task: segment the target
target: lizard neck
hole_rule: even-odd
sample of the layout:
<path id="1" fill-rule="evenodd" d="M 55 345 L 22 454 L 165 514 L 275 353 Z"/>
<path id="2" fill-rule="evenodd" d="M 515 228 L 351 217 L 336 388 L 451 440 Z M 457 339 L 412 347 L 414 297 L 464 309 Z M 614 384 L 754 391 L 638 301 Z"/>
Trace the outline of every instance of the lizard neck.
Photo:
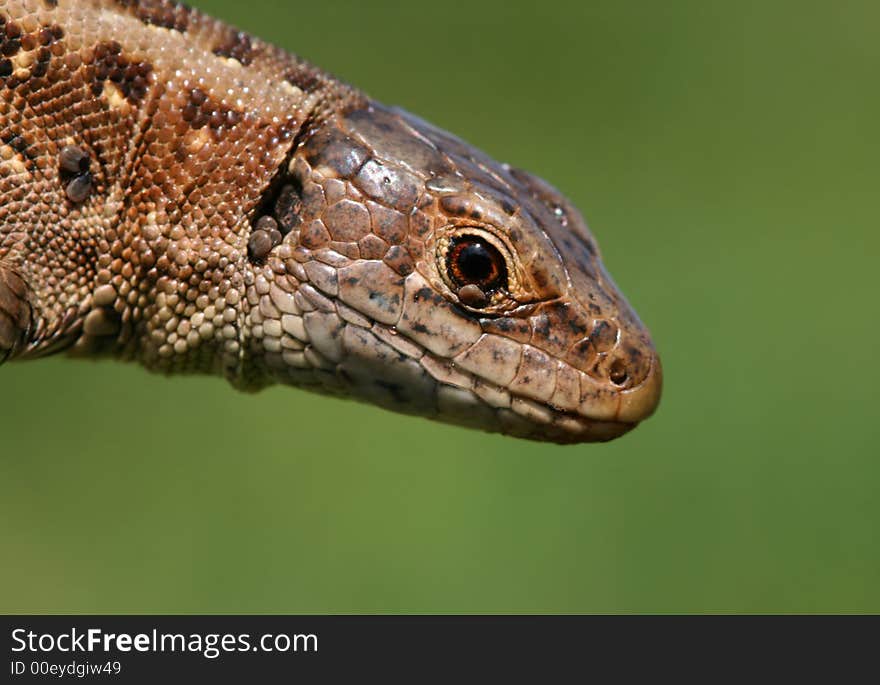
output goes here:
<path id="1" fill-rule="evenodd" d="M 254 217 L 283 174 L 297 144 L 335 112 L 362 97 L 355 91 L 299 59 L 177 3 L 146 4 L 91 0 L 60 3 L 31 18 L 25 2 L 12 2 L 0 13 L 9 35 L 19 33 L 21 46 L 35 45 L 36 57 L 4 77 L 3 87 L 15 95 L 3 122 L 0 188 L 0 263 L 23 278 L 34 313 L 25 344 L 16 349 L 19 356 L 39 356 L 66 349 L 77 355 L 107 355 L 143 361 L 148 367 L 167 372 L 218 372 L 237 379 L 242 373 L 241 325 L 247 313 L 246 283 L 255 277 L 247 252 Z"/>

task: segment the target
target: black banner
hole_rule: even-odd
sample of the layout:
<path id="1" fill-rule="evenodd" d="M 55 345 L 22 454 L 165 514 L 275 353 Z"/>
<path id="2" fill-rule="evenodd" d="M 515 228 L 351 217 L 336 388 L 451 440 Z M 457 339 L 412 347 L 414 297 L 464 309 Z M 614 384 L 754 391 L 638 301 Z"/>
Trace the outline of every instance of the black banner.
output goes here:
<path id="1" fill-rule="evenodd" d="M 880 624 L 878 617 L 615 616 L 0 616 L 7 658 L 2 682 L 97 681 L 109 683 L 170 682 L 287 682 L 306 677 L 329 683 L 343 677 L 363 679 L 394 678 L 413 683 L 442 676 L 467 683 L 476 678 L 529 678 L 538 682 L 668 676 L 691 674 L 709 680 L 732 676 L 754 678 L 827 675 L 837 681 L 848 674 L 855 680 L 876 679 L 876 655 Z"/>

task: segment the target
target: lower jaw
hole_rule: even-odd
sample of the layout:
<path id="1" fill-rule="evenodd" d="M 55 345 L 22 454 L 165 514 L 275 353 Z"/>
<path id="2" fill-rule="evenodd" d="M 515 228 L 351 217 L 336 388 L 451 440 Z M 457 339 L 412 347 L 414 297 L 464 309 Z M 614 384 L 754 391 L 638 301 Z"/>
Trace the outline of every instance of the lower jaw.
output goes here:
<path id="1" fill-rule="evenodd" d="M 512 436 L 532 440 L 550 442 L 569 445 L 574 444 L 598 442 L 608 442 L 623 435 L 636 427 L 638 423 L 631 423 L 600 421 L 591 421 L 583 419 L 583 423 L 580 427 L 549 424 L 532 426 L 530 430 L 522 432 L 514 430 L 507 434 Z"/>

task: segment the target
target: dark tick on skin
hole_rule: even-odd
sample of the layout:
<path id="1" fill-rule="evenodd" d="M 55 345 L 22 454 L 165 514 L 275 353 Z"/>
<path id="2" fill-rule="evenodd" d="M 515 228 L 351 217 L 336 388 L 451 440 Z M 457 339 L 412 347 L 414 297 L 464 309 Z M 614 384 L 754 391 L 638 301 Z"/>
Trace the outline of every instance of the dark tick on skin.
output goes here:
<path id="1" fill-rule="evenodd" d="M 285 235 L 290 232 L 301 224 L 300 213 L 303 205 L 301 185 L 293 183 L 283 185 L 274 204 L 274 213 L 278 223 L 279 230 Z"/>
<path id="2" fill-rule="evenodd" d="M 60 168 L 64 171 L 73 174 L 80 174 L 89 171 L 90 160 L 89 156 L 80 146 L 70 145 L 64 147 L 59 154 L 59 160 Z"/>
<path id="3" fill-rule="evenodd" d="M 278 223 L 273 217 L 267 216 L 262 216 L 257 222 L 256 229 L 268 232 L 271 236 L 272 233 L 278 233 L 280 238 L 280 231 L 278 231 Z"/>
<path id="4" fill-rule="evenodd" d="M 59 154 L 59 172 L 68 200 L 76 204 L 84 202 L 90 196 L 93 185 L 93 179 L 90 170 L 91 159 L 89 154 L 79 146 L 73 145 L 63 147 Z"/>
<path id="5" fill-rule="evenodd" d="M 282 233 L 278 230 L 278 223 L 273 217 L 265 215 L 258 219 L 254 226 L 254 230 L 248 241 L 248 253 L 249 259 L 253 262 L 262 262 L 271 251 L 275 247 L 281 243 L 283 239 Z"/>
<path id="6" fill-rule="evenodd" d="M 485 307 L 489 302 L 489 297 L 477 286 L 473 284 L 469 284 L 459 289 L 458 294 L 459 298 L 465 305 L 476 308 Z"/>
<path id="7" fill-rule="evenodd" d="M 258 262 L 263 260 L 269 253 L 273 247 L 271 238 L 268 232 L 264 231 L 255 231 L 248 240 L 248 254 L 251 261 Z"/>
<path id="8" fill-rule="evenodd" d="M 72 203 L 79 204 L 85 201 L 90 195 L 92 187 L 92 181 L 91 174 L 86 173 L 77 176 L 66 185 L 65 190 L 66 195 Z"/>

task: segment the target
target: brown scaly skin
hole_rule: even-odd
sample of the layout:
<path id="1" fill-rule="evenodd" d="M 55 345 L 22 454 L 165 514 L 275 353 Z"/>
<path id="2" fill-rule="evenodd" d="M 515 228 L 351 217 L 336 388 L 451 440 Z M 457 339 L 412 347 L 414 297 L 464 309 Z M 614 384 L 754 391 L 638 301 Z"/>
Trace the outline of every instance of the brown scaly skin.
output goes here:
<path id="1" fill-rule="evenodd" d="M 659 399 L 662 372 L 649 335 L 602 267 L 596 244 L 578 212 L 557 191 L 533 176 L 494 161 L 458 139 L 402 111 L 388 109 L 292 56 L 169 0 L 19 0 L 0 4 L 0 359 L 36 357 L 60 351 L 132 359 L 164 373 L 219 373 L 244 390 L 279 382 L 363 400 L 388 408 L 521 437 L 562 442 L 606 440 L 622 434 L 652 413 Z"/>

